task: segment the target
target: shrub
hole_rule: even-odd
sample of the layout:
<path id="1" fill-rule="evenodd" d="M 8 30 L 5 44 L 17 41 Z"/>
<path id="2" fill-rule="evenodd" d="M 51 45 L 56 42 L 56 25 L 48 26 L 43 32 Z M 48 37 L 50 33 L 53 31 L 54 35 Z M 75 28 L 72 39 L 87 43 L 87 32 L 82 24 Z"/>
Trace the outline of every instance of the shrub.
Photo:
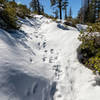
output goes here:
<path id="1" fill-rule="evenodd" d="M 11 5 L 9 6 L 15 9 L 17 8 L 17 3 L 13 1 L 10 1 L 10 3 L 9 1 L 7 5 Z"/>
<path id="2" fill-rule="evenodd" d="M 17 23 L 16 10 L 14 7 L 10 7 L 12 6 L 8 3 L 7 3 L 3 12 L 2 11 L 2 15 L 1 15 L 3 20 L 7 23 L 7 29 L 13 28 L 16 29 L 18 28 Z"/>
<path id="3" fill-rule="evenodd" d="M 93 57 L 89 58 L 90 59 L 86 62 L 86 66 L 87 66 L 95 72 L 98 71 L 100 74 L 100 57 Z"/>
<path id="4" fill-rule="evenodd" d="M 67 18 L 65 22 L 65 24 L 73 27 L 76 27 L 76 23 L 77 24 L 80 22 L 76 19 L 70 18 Z"/>
<path id="5" fill-rule="evenodd" d="M 89 24 L 89 27 L 87 28 L 87 32 L 81 31 L 78 39 L 82 42 L 82 43 L 79 48 L 78 50 L 79 54 L 83 55 L 82 56 L 80 61 L 84 64 L 89 68 L 93 70 L 98 71 L 100 72 L 100 23 L 96 23 L 94 24 Z"/>
<path id="6" fill-rule="evenodd" d="M 19 29 L 20 27 L 18 23 L 18 16 L 22 18 L 29 17 L 30 13 L 30 11 L 25 5 L 19 4 L 19 5 L 15 2 L 11 1 L 7 2 L 6 0 L 0 0 L 1 7 L 2 6 L 3 6 L 1 10 L 0 11 L 0 21 L 1 19 L 0 23 L 0 27 L 6 29 Z"/>
<path id="7" fill-rule="evenodd" d="M 0 4 L 4 4 L 5 0 L 0 0 Z"/>
<path id="8" fill-rule="evenodd" d="M 100 32 L 100 22 L 93 24 L 89 23 L 91 24 L 88 24 L 89 26 L 87 30 L 89 32 L 93 32 L 91 33 L 96 32 Z"/>
<path id="9" fill-rule="evenodd" d="M 47 13 L 43 13 L 42 15 L 49 19 L 52 19 L 53 21 L 57 21 L 57 17 L 56 19 L 54 16 L 46 14 Z"/>
<path id="10" fill-rule="evenodd" d="M 6 2 L 4 5 L 4 7 L 2 11 L 1 10 L 0 19 L 2 20 L 1 25 L 3 21 L 5 24 L 6 22 L 6 24 L 5 28 L 8 29 L 15 28 L 13 29 L 18 29 L 17 20 L 16 13 L 16 9 L 14 7 L 13 8 L 9 2 Z"/>
<path id="11" fill-rule="evenodd" d="M 17 15 L 18 16 L 22 18 L 29 17 L 30 13 L 30 11 L 25 5 L 19 4 L 17 8 L 17 13 L 16 11 Z"/>

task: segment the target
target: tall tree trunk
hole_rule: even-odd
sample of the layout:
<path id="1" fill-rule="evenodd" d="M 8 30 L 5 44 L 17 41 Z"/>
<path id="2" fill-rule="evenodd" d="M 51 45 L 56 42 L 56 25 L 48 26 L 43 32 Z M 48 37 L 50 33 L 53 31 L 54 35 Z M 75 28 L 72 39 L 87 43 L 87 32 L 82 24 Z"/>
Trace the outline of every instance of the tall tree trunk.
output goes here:
<path id="1" fill-rule="evenodd" d="M 67 19 L 67 8 L 65 8 L 65 19 Z"/>
<path id="2" fill-rule="evenodd" d="M 93 21 L 95 24 L 96 20 L 97 13 L 96 8 L 97 8 L 96 5 L 97 7 L 96 3 L 97 5 L 96 0 L 94 2 L 94 17 Z"/>
<path id="3" fill-rule="evenodd" d="M 97 16 L 99 20 L 100 16 L 100 1 L 98 0 L 97 4 L 98 8 L 97 6 L 98 12 L 97 10 L 98 15 L 99 16 Z"/>
<path id="4" fill-rule="evenodd" d="M 37 0 L 38 8 L 38 14 L 41 14 L 40 8 L 40 4 L 39 0 Z"/>
<path id="5" fill-rule="evenodd" d="M 59 3 L 59 7 L 60 15 L 60 19 L 62 19 L 62 8 L 61 1 L 63 0 L 60 0 Z"/>
<path id="6" fill-rule="evenodd" d="M 89 6 L 90 0 L 88 0 L 88 6 L 87 10 L 89 11 Z"/>

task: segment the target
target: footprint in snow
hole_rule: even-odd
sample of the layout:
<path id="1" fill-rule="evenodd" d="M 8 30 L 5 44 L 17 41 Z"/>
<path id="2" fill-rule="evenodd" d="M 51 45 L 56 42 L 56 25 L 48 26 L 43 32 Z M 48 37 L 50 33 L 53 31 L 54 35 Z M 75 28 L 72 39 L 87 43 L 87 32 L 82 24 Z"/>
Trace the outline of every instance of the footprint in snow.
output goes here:
<path id="1" fill-rule="evenodd" d="M 35 38 L 39 38 L 37 37 L 39 36 L 35 35 L 34 34 Z"/>
<path id="2" fill-rule="evenodd" d="M 40 51 L 41 47 L 41 43 L 39 42 L 37 44 Z"/>
<path id="3" fill-rule="evenodd" d="M 38 84 L 36 83 L 37 84 L 33 84 L 32 89 L 32 93 L 35 94 L 38 87 Z"/>
<path id="4" fill-rule="evenodd" d="M 54 49 L 50 49 L 50 53 L 53 54 L 54 53 Z"/>
<path id="5" fill-rule="evenodd" d="M 53 63 L 53 60 L 54 62 L 52 55 L 49 59 L 49 63 Z"/>
<path id="6" fill-rule="evenodd" d="M 62 71 L 60 69 L 61 65 L 54 65 L 53 68 L 54 72 L 55 70 L 55 75 L 57 78 L 58 80 L 60 76 L 60 74 Z"/>
<path id="7" fill-rule="evenodd" d="M 31 96 L 29 95 L 35 94 L 38 87 L 38 84 L 36 83 L 34 84 L 33 85 L 33 86 L 26 91 L 26 96 Z"/>
<path id="8" fill-rule="evenodd" d="M 43 42 L 43 48 L 47 47 L 46 46 L 46 42 Z"/>
<path id="9" fill-rule="evenodd" d="M 61 98 L 62 96 L 60 93 L 57 97 Z"/>
<path id="10" fill-rule="evenodd" d="M 44 63 L 45 62 L 47 57 L 43 57 L 42 59 Z"/>
<path id="11" fill-rule="evenodd" d="M 30 96 L 31 94 L 29 90 L 26 92 L 26 96 Z"/>
<path id="12" fill-rule="evenodd" d="M 32 58 L 30 58 L 30 62 L 32 62 Z"/>
<path id="13" fill-rule="evenodd" d="M 58 56 L 53 57 L 52 55 L 49 59 L 49 63 L 53 63 L 57 61 L 58 57 Z"/>
<path id="14" fill-rule="evenodd" d="M 56 56 L 55 59 L 56 61 L 58 58 L 58 56 Z"/>
<path id="15" fill-rule="evenodd" d="M 49 52 L 47 51 L 49 50 L 44 50 L 45 53 Z"/>

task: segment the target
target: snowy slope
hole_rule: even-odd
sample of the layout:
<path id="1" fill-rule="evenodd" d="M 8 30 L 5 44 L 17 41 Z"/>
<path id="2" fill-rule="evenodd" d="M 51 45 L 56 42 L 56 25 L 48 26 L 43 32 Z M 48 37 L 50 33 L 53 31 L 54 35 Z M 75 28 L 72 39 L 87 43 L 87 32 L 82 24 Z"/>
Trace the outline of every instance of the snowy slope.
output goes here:
<path id="1" fill-rule="evenodd" d="M 63 28 L 62 25 L 54 22 L 49 19 L 45 18 L 46 17 L 36 15 L 34 18 L 30 19 L 26 18 L 25 20 L 21 19 L 19 20 L 23 23 L 20 31 L 10 31 L 9 33 L 1 29 L 0 30 L 0 100 L 100 100 L 100 94 L 99 96 L 100 89 L 99 85 L 96 83 L 95 78 L 91 71 L 80 64 L 77 58 L 77 49 L 80 44 L 80 43 L 77 38 L 79 34 L 79 32 L 74 28 L 69 27 L 67 28 Z"/>

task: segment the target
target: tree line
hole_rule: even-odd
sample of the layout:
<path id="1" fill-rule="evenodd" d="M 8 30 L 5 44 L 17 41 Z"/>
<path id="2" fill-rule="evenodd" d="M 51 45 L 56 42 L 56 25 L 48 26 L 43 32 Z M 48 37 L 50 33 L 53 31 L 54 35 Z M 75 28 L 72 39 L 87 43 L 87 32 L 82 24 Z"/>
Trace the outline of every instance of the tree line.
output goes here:
<path id="1" fill-rule="evenodd" d="M 55 14 L 55 18 L 59 18 L 62 19 L 62 13 L 63 11 L 64 19 L 67 19 L 69 17 L 72 17 L 72 12 L 71 7 L 69 11 L 69 16 L 68 16 L 67 12 L 68 14 L 67 10 L 68 4 L 68 0 L 50 0 L 50 3 L 52 4 L 50 4 L 53 9 L 53 13 Z M 44 10 L 44 8 L 42 4 L 41 6 L 40 0 L 32 0 L 30 3 L 30 9 L 34 12 L 38 12 L 36 13 L 41 14 L 45 13 Z"/>
<path id="2" fill-rule="evenodd" d="M 100 21 L 100 0 L 84 0 L 82 4 L 82 6 L 79 12 L 78 17 L 80 19 L 81 23 L 94 23 L 98 21 Z"/>

